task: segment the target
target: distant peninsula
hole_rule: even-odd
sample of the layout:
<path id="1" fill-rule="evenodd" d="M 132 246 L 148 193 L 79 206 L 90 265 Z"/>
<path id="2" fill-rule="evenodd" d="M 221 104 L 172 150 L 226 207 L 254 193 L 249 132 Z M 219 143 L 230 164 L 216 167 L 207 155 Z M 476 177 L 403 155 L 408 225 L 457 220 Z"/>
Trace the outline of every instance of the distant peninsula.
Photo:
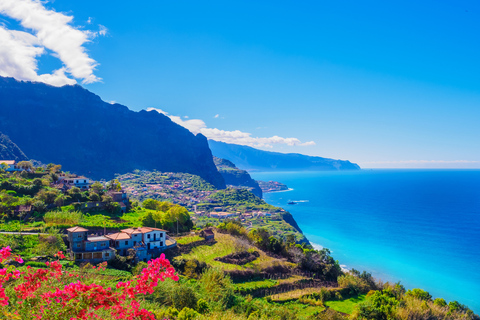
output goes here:
<path id="1" fill-rule="evenodd" d="M 282 183 L 275 181 L 257 181 L 263 193 L 285 191 L 289 190 L 288 186 Z"/>
<path id="2" fill-rule="evenodd" d="M 208 140 L 209 145 L 213 155 L 220 158 L 226 159 L 234 163 L 240 169 L 251 171 L 329 171 L 352 170 L 358 170 L 361 168 L 356 164 L 346 160 L 338 160 L 314 156 L 310 156 L 294 153 L 282 153 L 265 151 L 246 146 L 226 143 L 212 140 Z"/>

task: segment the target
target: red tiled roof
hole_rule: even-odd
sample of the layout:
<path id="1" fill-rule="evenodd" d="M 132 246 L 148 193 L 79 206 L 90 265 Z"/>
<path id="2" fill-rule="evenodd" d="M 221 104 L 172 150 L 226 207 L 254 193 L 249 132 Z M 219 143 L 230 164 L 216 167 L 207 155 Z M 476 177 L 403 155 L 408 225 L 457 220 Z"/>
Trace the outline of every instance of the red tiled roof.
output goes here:
<path id="1" fill-rule="evenodd" d="M 120 233 L 109 234 L 104 236 L 112 240 L 122 240 L 131 239 L 131 237 L 128 233 L 124 232 L 118 232 Z"/>
<path id="2" fill-rule="evenodd" d="M 130 233 L 128 234 L 141 233 L 148 233 L 154 231 L 160 231 L 167 232 L 167 231 L 162 229 L 150 227 L 142 227 L 138 228 L 131 228 L 120 230 L 123 232 Z"/>
<path id="3" fill-rule="evenodd" d="M 75 227 L 74 227 L 67 229 L 67 231 L 72 232 L 84 232 L 88 231 L 87 229 L 77 226 Z"/>

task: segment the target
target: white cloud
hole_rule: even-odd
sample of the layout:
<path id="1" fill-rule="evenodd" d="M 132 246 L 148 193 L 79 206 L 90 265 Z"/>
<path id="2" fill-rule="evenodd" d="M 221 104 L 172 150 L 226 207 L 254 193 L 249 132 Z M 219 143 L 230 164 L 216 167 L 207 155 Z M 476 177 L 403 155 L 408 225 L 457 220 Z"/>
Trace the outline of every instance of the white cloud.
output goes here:
<path id="1" fill-rule="evenodd" d="M 104 36 L 108 33 L 108 29 L 104 26 L 103 25 L 99 25 L 99 29 L 98 33 L 99 35 Z"/>
<path id="2" fill-rule="evenodd" d="M 25 30 L 21 31 L 9 30 L 4 26 L 0 26 L 0 75 L 14 77 L 21 80 L 40 81 L 57 86 L 76 83 L 75 79 L 79 79 L 84 83 L 90 83 L 100 81 L 93 73 L 97 63 L 86 52 L 83 45 L 98 35 L 104 35 L 107 31 L 106 27 L 100 26 L 100 31 L 96 32 L 85 30 L 80 30 L 70 25 L 74 18 L 45 8 L 43 3 L 39 0 L 0 0 L 0 13 L 18 21 Z M 44 49 L 52 50 L 54 56 L 62 61 L 63 67 L 48 74 L 37 74 L 37 58 L 48 51 Z"/>
<path id="3" fill-rule="evenodd" d="M 275 144 L 285 144 L 291 146 L 308 146 L 315 145 L 315 141 L 311 141 L 303 143 L 297 138 L 285 138 L 277 136 L 267 137 L 252 137 L 250 133 L 243 132 L 238 130 L 230 131 L 222 130 L 215 128 L 208 128 L 203 120 L 198 119 L 184 120 L 177 116 L 173 116 L 160 109 L 154 108 L 148 108 L 147 111 L 156 111 L 169 117 L 174 122 L 186 128 L 195 134 L 200 133 L 210 139 L 223 142 L 235 144 L 245 145 L 253 147 L 266 147 L 270 148 Z"/>
<path id="4" fill-rule="evenodd" d="M 219 114 L 217 114 L 213 117 L 215 118 L 219 118 Z"/>

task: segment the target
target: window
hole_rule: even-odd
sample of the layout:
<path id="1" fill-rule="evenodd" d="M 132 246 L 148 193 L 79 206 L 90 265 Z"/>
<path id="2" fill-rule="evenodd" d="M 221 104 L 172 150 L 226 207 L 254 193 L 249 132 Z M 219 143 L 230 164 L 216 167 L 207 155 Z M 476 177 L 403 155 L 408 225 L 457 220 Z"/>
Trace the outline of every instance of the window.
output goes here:
<path id="1" fill-rule="evenodd" d="M 109 251 L 108 253 L 107 251 L 105 254 L 105 257 L 109 257 L 110 255 Z"/>
<path id="2" fill-rule="evenodd" d="M 135 246 L 137 243 L 137 241 L 134 241 L 133 245 Z"/>
<path id="3" fill-rule="evenodd" d="M 150 239 L 150 234 L 149 235 L 148 233 L 147 238 Z"/>
<path id="4" fill-rule="evenodd" d="M 101 245 L 103 247 L 104 247 L 108 244 L 106 242 L 102 242 Z"/>
<path id="5" fill-rule="evenodd" d="M 117 240 L 115 245 L 118 247 L 119 246 L 119 242 Z"/>
<path id="6" fill-rule="evenodd" d="M 125 245 L 128 245 L 128 241 L 125 241 Z"/>
<path id="7" fill-rule="evenodd" d="M 163 242 L 164 241 L 160 242 L 160 246 L 163 246 Z"/>
<path id="8" fill-rule="evenodd" d="M 164 237 L 163 236 L 163 233 L 160 233 L 160 238 Z"/>
<path id="9" fill-rule="evenodd" d="M 77 248 L 81 248 L 81 243 L 77 243 Z"/>

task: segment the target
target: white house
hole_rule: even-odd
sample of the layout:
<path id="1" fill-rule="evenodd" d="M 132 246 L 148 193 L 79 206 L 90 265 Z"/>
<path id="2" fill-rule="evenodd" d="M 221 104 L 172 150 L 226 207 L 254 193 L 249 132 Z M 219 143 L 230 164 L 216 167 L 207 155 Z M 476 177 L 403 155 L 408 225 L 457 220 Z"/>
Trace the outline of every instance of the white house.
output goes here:
<path id="1" fill-rule="evenodd" d="M 77 187 L 81 189 L 88 189 L 91 183 L 89 179 L 85 177 L 81 176 L 82 177 L 68 178 L 63 179 L 64 184 L 69 186 L 73 186 Z"/>
<path id="2" fill-rule="evenodd" d="M 160 249 L 166 247 L 166 230 L 156 228 L 148 227 L 143 227 L 139 228 L 133 228 L 125 229 L 121 230 L 121 231 L 130 235 L 141 234 L 143 243 L 146 245 L 148 250 L 158 248 Z"/>
<path id="3" fill-rule="evenodd" d="M 18 163 L 14 160 L 0 160 L 0 164 L 4 164 L 7 165 L 6 171 L 11 172 L 18 171 L 22 171 L 24 170 L 18 167 Z"/>

